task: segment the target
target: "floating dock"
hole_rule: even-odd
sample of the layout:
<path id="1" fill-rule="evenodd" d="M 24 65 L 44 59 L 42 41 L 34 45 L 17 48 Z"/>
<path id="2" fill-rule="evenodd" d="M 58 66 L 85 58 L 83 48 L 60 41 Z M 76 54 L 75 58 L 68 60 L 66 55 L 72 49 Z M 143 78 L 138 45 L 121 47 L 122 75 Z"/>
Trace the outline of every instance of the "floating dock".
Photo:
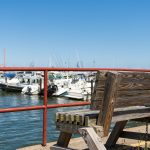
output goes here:
<path id="1" fill-rule="evenodd" d="M 135 148 L 136 147 L 140 147 L 144 149 L 142 150 L 144 150 L 145 142 L 145 141 L 132 140 L 130 139 L 119 138 L 118 142 L 117 140 L 117 145 L 113 148 L 109 149 L 112 150 L 131 150 Z M 70 143 L 69 144 L 68 148 L 64 149 L 65 150 L 86 150 L 84 149 L 88 150 L 88 148 L 86 144 L 82 138 L 81 137 L 79 138 L 75 138 L 71 139 Z M 56 142 L 49 142 L 51 143 L 47 143 L 47 144 L 44 148 L 43 146 L 39 144 L 40 145 L 35 145 L 22 148 L 16 149 L 19 150 L 50 150 L 50 147 L 56 144 Z M 146 127 L 147 126 L 137 126 L 139 127 L 129 128 L 125 129 L 125 131 L 131 131 L 145 133 Z M 108 137 L 106 137 L 102 139 L 103 141 L 103 143 L 105 143 Z M 147 142 L 147 143 L 149 150 L 150 150 L 150 141 Z M 148 127 L 148 133 L 150 133 L 150 124 Z"/>

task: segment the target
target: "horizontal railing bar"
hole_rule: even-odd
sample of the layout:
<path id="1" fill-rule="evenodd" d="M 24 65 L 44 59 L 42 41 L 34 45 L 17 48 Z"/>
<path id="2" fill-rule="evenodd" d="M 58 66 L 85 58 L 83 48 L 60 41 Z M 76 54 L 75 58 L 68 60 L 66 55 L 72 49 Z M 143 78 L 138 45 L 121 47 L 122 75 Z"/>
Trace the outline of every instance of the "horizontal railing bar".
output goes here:
<path id="1" fill-rule="evenodd" d="M 0 113 L 14 112 L 23 111 L 38 110 L 46 108 L 46 106 L 42 105 L 43 106 L 34 106 L 22 107 L 8 108 L 0 109 Z M 92 103 L 90 102 L 73 102 L 75 103 L 60 104 L 55 104 L 47 105 L 47 106 L 48 109 L 53 108 L 65 107 L 80 106 L 89 105 Z"/>
<path id="2" fill-rule="evenodd" d="M 120 71 L 133 71 L 150 72 L 150 69 L 133 68 L 58 68 L 42 67 L 0 67 L 0 71 L 47 71 L 45 70 L 50 71 L 96 71 L 101 70 Z"/>
<path id="3" fill-rule="evenodd" d="M 73 103 L 59 104 L 55 104 L 47 105 L 47 108 L 52 108 L 65 107 L 79 106 L 89 105 L 92 103 L 90 102 L 75 102 Z"/>
<path id="4" fill-rule="evenodd" d="M 23 111 L 36 110 L 44 109 L 46 107 L 43 105 L 41 106 L 34 106 L 22 107 L 10 108 L 0 109 L 0 113 L 14 112 Z"/>

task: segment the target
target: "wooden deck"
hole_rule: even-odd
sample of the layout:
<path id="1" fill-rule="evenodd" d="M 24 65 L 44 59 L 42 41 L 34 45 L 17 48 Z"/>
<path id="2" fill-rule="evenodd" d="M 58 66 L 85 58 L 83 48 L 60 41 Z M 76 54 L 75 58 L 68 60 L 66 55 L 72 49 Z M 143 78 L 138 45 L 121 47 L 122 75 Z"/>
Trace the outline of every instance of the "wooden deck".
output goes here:
<path id="1" fill-rule="evenodd" d="M 137 147 L 139 146 L 144 147 L 145 143 L 144 141 L 133 140 L 129 139 L 119 138 L 118 142 L 117 143 L 116 147 L 109 149 L 112 150 L 130 150 L 132 146 L 133 147 Z M 72 138 L 69 144 L 69 149 L 63 149 L 66 150 L 83 150 L 87 149 L 87 145 L 86 144 L 82 138 L 74 138 L 73 140 Z M 19 150 L 50 150 L 50 147 L 55 144 L 57 143 L 55 142 L 49 142 L 51 143 L 47 143 L 47 146 L 43 147 L 40 145 L 29 146 L 27 147 L 17 149 Z M 127 131 L 138 132 L 145 133 L 145 128 L 147 127 L 143 126 L 138 126 L 140 127 L 137 127 L 125 129 Z M 106 137 L 102 139 L 104 143 L 107 139 L 107 137 Z M 150 124 L 148 127 L 148 131 L 150 134 Z M 148 143 L 149 150 L 150 150 L 150 140 Z M 126 146 L 127 145 L 129 146 Z"/>

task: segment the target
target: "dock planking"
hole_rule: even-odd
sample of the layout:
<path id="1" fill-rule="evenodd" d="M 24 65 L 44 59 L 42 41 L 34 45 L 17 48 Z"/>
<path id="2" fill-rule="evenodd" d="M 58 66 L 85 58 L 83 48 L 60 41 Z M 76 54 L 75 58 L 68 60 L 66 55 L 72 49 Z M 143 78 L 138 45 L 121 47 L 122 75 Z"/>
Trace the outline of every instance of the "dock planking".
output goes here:
<path id="1" fill-rule="evenodd" d="M 109 150 L 128 150 L 132 148 L 133 149 L 134 149 L 139 146 L 141 150 L 144 150 L 145 142 L 140 141 L 140 139 L 135 140 L 131 139 L 128 139 L 120 138 L 117 142 L 116 146 L 108 149 Z M 68 148 L 68 150 L 88 150 L 88 148 L 86 144 L 82 138 L 81 137 L 79 138 L 72 138 L 70 141 Z M 51 147 L 56 144 L 56 140 L 55 142 L 46 143 L 48 144 L 44 147 L 41 145 L 40 144 L 38 145 L 29 146 L 17 149 L 18 150 L 50 150 L 50 146 Z M 126 131 L 140 132 L 139 131 L 144 134 L 145 132 L 145 126 L 138 126 L 140 127 L 127 128 L 123 130 Z M 108 137 L 102 138 L 103 141 L 101 142 L 106 143 Z M 150 124 L 148 128 L 149 130 L 150 133 Z M 148 142 L 149 148 L 150 146 L 150 142 Z M 66 147 L 65 149 L 67 150 Z"/>

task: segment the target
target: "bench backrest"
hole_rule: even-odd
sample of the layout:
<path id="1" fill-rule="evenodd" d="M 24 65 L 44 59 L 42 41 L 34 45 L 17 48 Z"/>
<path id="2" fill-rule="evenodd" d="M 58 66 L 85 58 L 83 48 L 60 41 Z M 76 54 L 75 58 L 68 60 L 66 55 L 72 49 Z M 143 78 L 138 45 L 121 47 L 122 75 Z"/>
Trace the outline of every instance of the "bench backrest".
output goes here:
<path id="1" fill-rule="evenodd" d="M 93 110 L 101 110 L 102 103 L 104 94 L 105 84 L 107 77 L 107 71 L 98 71 L 96 75 L 96 79 L 95 83 L 94 90 L 92 93 L 91 102 L 90 108 Z"/>
<path id="2" fill-rule="evenodd" d="M 146 106 L 150 105 L 150 73 L 142 72 L 115 72 L 117 71 L 103 72 L 99 71 L 97 75 L 95 86 L 94 95 L 93 93 L 91 109 L 99 109 L 100 111 L 98 119 L 98 125 L 100 125 L 104 127 L 104 134 L 107 135 L 115 108 L 123 108 L 133 106 Z M 138 117 L 140 118 L 141 117 L 142 119 L 142 115 Z"/>

